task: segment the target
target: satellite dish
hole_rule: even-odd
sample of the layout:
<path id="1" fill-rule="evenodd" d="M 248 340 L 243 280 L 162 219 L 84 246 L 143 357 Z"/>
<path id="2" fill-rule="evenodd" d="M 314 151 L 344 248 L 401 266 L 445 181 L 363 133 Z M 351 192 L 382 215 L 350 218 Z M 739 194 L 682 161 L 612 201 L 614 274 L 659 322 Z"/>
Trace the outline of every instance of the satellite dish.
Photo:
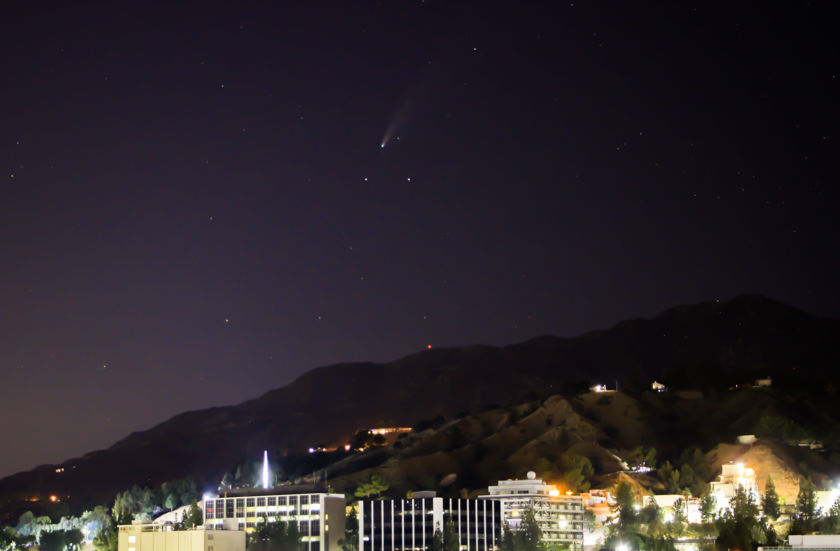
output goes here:
<path id="1" fill-rule="evenodd" d="M 528 471 L 527 475 L 526 475 L 529 480 L 535 480 L 536 476 L 536 473 L 533 471 Z"/>

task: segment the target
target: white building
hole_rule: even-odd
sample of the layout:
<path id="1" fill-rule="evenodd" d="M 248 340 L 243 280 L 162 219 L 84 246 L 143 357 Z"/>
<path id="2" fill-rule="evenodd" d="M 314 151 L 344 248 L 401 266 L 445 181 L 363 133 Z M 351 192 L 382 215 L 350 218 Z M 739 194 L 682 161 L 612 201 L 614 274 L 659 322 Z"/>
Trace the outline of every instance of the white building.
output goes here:
<path id="1" fill-rule="evenodd" d="M 728 508 L 730 500 L 735 494 L 736 488 L 741 487 L 749 493 L 751 493 L 757 502 L 760 498 L 754 470 L 746 466 L 742 463 L 730 463 L 722 465 L 722 473 L 718 481 L 710 482 L 710 491 L 716 500 L 716 506 L 718 510 Z"/>
<path id="2" fill-rule="evenodd" d="M 118 551 L 245 551 L 246 536 L 244 531 L 238 530 L 203 530 L 199 529 L 174 531 L 169 527 L 158 524 L 134 524 L 118 526 Z"/>
<path id="3" fill-rule="evenodd" d="M 758 547 L 758 551 L 789 551 L 793 550 L 822 551 L 836 551 L 840 550 L 840 535 L 788 535 L 788 547 Z"/>
<path id="4" fill-rule="evenodd" d="M 499 481 L 498 485 L 488 487 L 489 495 L 480 496 L 481 499 L 499 500 L 501 504 L 502 521 L 513 530 L 518 530 L 524 517 L 529 510 L 533 510 L 535 518 L 541 529 L 544 543 L 570 544 L 572 549 L 581 549 L 583 545 L 583 532 L 584 512 L 583 499 L 579 496 L 561 495 L 556 486 L 544 483 L 531 470 L 525 480 L 509 480 Z"/>
<path id="5" fill-rule="evenodd" d="M 416 492 L 414 499 L 399 499 L 367 500 L 359 502 L 359 551 L 428 551 L 432 546 L 435 532 L 445 533 L 448 523 L 459 541 L 459 548 L 464 551 L 492 551 L 498 549 L 502 537 L 501 504 L 493 500 L 457 499 L 435 497 L 433 492 Z"/>
<path id="6" fill-rule="evenodd" d="M 344 536 L 345 524 L 345 498 L 343 494 L 314 493 L 277 493 L 277 488 L 260 493 L 256 489 L 247 495 L 238 495 L 204 500 L 204 526 L 208 529 L 220 528 L 234 520 L 240 530 L 253 531 L 259 522 L 296 522 L 304 545 L 304 551 L 335 551 L 339 550 L 338 541 Z"/>

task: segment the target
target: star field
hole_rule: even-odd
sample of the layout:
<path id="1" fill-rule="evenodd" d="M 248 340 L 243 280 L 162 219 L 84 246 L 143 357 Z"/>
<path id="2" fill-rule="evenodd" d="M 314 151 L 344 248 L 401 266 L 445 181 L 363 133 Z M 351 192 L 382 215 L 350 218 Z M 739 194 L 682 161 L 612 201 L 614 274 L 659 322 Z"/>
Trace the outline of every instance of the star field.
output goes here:
<path id="1" fill-rule="evenodd" d="M 285 383 L 312 367 L 343 361 L 387 361 L 421 349 L 476 343 L 502 345 L 548 333 L 569 336 L 682 303 L 729 298 L 743 292 L 762 293 L 820 315 L 838 316 L 837 199 L 838 43 L 828 15 L 812 4 L 751 10 L 737 7 L 568 3 L 503 4 L 404 1 L 309 4 L 220 4 L 20 5 L 6 9 L 0 34 L 4 99 L 0 104 L 0 158 L 6 173 L 0 184 L 0 387 L 1 439 L 13 446 L 0 460 L 0 476 L 102 447 L 184 410 L 240 402 Z"/>

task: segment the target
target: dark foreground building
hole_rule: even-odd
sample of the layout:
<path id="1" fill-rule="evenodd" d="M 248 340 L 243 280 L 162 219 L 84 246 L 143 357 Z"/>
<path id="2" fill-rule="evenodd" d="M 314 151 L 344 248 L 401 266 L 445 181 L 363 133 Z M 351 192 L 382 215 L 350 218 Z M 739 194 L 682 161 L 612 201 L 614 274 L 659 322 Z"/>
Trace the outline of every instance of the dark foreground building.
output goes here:
<path id="1" fill-rule="evenodd" d="M 457 536 L 461 549 L 467 551 L 493 551 L 499 548 L 502 532 L 501 504 L 497 501 L 489 500 L 439 498 L 432 492 L 418 492 L 414 499 L 363 501 L 359 502 L 359 551 L 430 551 L 435 531 L 444 533 L 451 529 Z"/>

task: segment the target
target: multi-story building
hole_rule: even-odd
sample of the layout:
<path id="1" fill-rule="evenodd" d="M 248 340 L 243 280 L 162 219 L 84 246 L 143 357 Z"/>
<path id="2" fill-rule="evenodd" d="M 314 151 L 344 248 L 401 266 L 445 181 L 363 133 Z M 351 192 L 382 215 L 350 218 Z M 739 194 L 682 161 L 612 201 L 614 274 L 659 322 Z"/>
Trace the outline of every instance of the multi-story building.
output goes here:
<path id="1" fill-rule="evenodd" d="M 236 530 L 172 530 L 172 527 L 159 524 L 133 524 L 118 526 L 118 551 L 245 551 L 246 536 L 244 531 Z"/>
<path id="2" fill-rule="evenodd" d="M 429 551 L 436 532 L 445 537 L 450 537 L 449 530 L 457 536 L 460 549 L 466 551 L 493 551 L 499 548 L 501 537 L 501 514 L 499 502 L 491 500 L 457 499 L 434 497 L 434 492 L 418 492 L 413 499 L 391 499 L 359 502 L 359 551 Z"/>
<path id="3" fill-rule="evenodd" d="M 296 522 L 304 545 L 304 551 L 335 551 L 339 550 L 338 541 L 344 536 L 345 524 L 345 498 L 343 494 L 331 494 L 324 492 L 310 492 L 292 493 L 296 489 L 290 488 L 289 494 L 276 488 L 267 490 L 249 489 L 247 494 L 234 495 L 231 491 L 227 496 L 204 500 L 204 527 L 210 529 L 219 528 L 235 522 L 240 530 L 253 531 L 259 522 Z"/>
<path id="4" fill-rule="evenodd" d="M 728 508 L 730 500 L 735 494 L 736 490 L 740 487 L 750 494 L 758 501 L 759 496 L 755 473 L 753 469 L 744 465 L 742 462 L 730 463 L 722 465 L 722 473 L 718 480 L 710 483 L 710 493 L 716 498 L 716 505 L 719 510 Z"/>
<path id="5" fill-rule="evenodd" d="M 542 538 L 545 543 L 568 544 L 574 550 L 581 550 L 583 545 L 584 515 L 583 499 L 579 496 L 561 495 L 556 486 L 544 483 L 532 471 L 527 474 L 527 480 L 509 480 L 499 481 L 498 485 L 488 487 L 489 495 L 481 496 L 481 499 L 501 501 L 502 522 L 514 530 L 519 529 L 526 513 L 531 509 L 542 532 Z"/>

